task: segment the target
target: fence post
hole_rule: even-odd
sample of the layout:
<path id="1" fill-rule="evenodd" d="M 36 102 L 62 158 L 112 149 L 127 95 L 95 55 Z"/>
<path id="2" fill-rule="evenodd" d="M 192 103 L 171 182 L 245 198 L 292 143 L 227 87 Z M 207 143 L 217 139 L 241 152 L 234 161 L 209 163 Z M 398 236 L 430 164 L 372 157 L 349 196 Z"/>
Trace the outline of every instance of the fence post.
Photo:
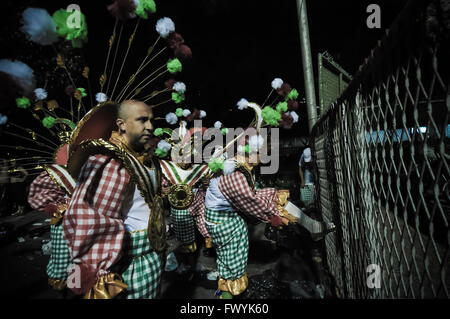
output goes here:
<path id="1" fill-rule="evenodd" d="M 308 120 L 309 132 L 311 132 L 312 128 L 317 120 L 317 106 L 316 101 L 314 81 L 313 66 L 311 54 L 309 32 L 306 4 L 306 0 L 296 0 L 299 22 L 300 40 L 302 57 L 302 61 L 304 78 L 307 107 Z"/>

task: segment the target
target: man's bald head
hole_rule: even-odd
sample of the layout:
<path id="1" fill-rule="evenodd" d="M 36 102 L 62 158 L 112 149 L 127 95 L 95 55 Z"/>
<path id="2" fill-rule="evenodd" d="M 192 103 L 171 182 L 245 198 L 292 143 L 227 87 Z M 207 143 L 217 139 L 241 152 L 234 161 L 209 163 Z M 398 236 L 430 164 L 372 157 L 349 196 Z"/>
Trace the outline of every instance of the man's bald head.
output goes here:
<path id="1" fill-rule="evenodd" d="M 118 118 L 120 118 L 124 120 L 127 120 L 130 114 L 132 114 L 134 110 L 140 106 L 145 106 L 150 108 L 151 107 L 141 101 L 133 100 L 125 100 L 119 104 L 118 107 Z"/>

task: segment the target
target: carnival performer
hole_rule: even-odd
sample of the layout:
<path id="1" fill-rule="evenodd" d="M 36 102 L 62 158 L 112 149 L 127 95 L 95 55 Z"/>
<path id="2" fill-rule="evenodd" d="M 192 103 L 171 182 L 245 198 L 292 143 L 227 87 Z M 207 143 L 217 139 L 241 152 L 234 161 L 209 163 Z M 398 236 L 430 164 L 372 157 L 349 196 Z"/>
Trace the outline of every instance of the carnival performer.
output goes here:
<path id="1" fill-rule="evenodd" d="M 224 299 L 229 299 L 242 293 L 247 288 L 248 280 L 246 273 L 249 246 L 248 229 L 244 219 L 239 215 L 242 213 L 251 215 L 266 223 L 270 223 L 273 226 L 280 226 L 288 222 L 281 217 L 275 205 L 277 190 L 273 188 L 267 188 L 259 190 L 254 190 L 254 179 L 252 173 L 252 169 L 259 164 L 259 156 L 256 152 L 246 153 L 238 152 L 234 159 L 226 160 L 223 169 L 223 174 L 218 172 L 211 178 L 205 199 L 205 217 L 206 227 L 210 235 L 217 254 L 217 263 L 219 275 L 217 295 Z"/>
<path id="2" fill-rule="evenodd" d="M 172 137 L 164 141 L 174 144 L 169 160 L 160 159 L 160 164 L 163 176 L 163 184 L 170 185 L 170 191 L 168 195 L 168 199 L 170 204 L 170 212 L 176 238 L 181 243 L 181 247 L 180 251 L 187 262 L 186 271 L 191 274 L 195 264 L 195 258 L 194 254 L 197 250 L 197 246 L 195 232 L 196 227 L 205 239 L 205 245 L 207 249 L 212 247 L 211 238 L 205 226 L 204 217 L 204 199 L 206 192 L 206 188 L 203 180 L 207 178 L 206 174 L 209 170 L 207 165 L 202 163 L 193 163 L 194 140 L 200 136 L 192 134 L 196 131 L 194 128 L 181 136 L 181 141 L 175 144 Z M 184 123 L 182 122 L 177 132 L 183 132 L 184 127 Z M 197 130 L 199 134 L 201 130 Z"/>
<path id="3" fill-rule="evenodd" d="M 28 196 L 28 202 L 33 209 L 44 211 L 51 216 L 50 225 L 50 234 L 51 252 L 48 264 L 46 270 L 49 285 L 54 289 L 60 291 L 64 291 L 67 285 L 66 281 L 68 274 L 68 267 L 71 262 L 69 250 L 63 236 L 62 220 L 75 185 L 75 181 L 71 177 L 63 165 L 53 164 L 45 165 L 45 171 L 38 175 L 31 184 Z"/>
<path id="4" fill-rule="evenodd" d="M 114 102 L 106 102 L 94 108 L 82 126 L 76 131 L 71 146 L 73 152 L 69 162 L 69 170 L 79 178 L 63 224 L 64 232 L 75 267 L 80 272 L 80 285 L 71 289 L 87 298 L 111 298 L 115 297 L 138 298 L 157 298 L 159 294 L 165 247 L 165 228 L 160 190 L 160 170 L 157 161 L 146 155 L 146 146 L 151 138 L 153 129 L 152 120 L 153 114 L 151 108 L 143 102 L 132 100 L 125 100 L 117 106 Z M 111 122 L 117 123 L 118 130 L 111 133 Z M 109 140 L 99 138 L 110 135 Z"/>

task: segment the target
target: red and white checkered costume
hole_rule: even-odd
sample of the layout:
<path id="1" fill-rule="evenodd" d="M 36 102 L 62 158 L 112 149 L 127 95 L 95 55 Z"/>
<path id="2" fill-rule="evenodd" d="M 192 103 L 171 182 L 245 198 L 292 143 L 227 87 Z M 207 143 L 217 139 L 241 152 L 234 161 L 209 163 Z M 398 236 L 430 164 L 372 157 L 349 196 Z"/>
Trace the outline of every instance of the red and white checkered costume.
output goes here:
<path id="1" fill-rule="evenodd" d="M 66 192 L 58 185 L 54 182 L 48 174 L 47 171 L 44 171 L 36 177 L 31 184 L 28 196 L 28 202 L 33 209 L 37 210 L 44 211 L 47 206 L 52 205 L 65 204 L 68 202 L 68 198 L 66 198 Z"/>
<path id="2" fill-rule="evenodd" d="M 130 181 L 130 176 L 125 167 L 113 158 L 105 155 L 91 155 L 81 170 L 75 190 L 63 221 L 64 237 L 68 244 L 73 262 L 80 267 L 81 275 L 81 288 L 72 288 L 75 293 L 84 294 L 95 284 L 97 277 L 108 273 L 111 266 L 119 259 L 125 234 L 125 227 L 120 212 L 121 203 L 123 202 L 127 185 Z"/>
<path id="3" fill-rule="evenodd" d="M 274 216 L 279 216 L 279 212 L 273 202 L 277 192 L 275 188 L 267 188 L 260 190 L 253 190 L 248 183 L 243 173 L 236 171 L 229 175 L 222 175 L 218 184 L 219 189 L 224 196 L 237 211 L 243 212 L 252 215 L 265 222 L 269 222 Z"/>
<path id="4" fill-rule="evenodd" d="M 205 216 L 205 200 L 206 190 L 199 188 L 195 195 L 192 203 L 188 209 L 191 216 L 193 216 L 196 224 L 196 226 L 199 231 L 204 238 L 208 238 L 211 237 L 206 227 L 204 216 Z"/>

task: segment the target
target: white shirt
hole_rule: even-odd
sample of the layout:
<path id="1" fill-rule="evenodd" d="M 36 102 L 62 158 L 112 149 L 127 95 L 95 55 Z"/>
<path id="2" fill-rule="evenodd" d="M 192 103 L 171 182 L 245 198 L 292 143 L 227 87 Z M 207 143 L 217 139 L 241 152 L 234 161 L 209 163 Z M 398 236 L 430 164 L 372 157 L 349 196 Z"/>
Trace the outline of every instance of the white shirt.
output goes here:
<path id="1" fill-rule="evenodd" d="M 208 209 L 217 210 L 223 210 L 227 211 L 234 210 L 232 206 L 224 196 L 221 192 L 218 186 L 220 180 L 220 176 L 211 179 L 206 193 L 205 200 L 205 205 Z"/>

